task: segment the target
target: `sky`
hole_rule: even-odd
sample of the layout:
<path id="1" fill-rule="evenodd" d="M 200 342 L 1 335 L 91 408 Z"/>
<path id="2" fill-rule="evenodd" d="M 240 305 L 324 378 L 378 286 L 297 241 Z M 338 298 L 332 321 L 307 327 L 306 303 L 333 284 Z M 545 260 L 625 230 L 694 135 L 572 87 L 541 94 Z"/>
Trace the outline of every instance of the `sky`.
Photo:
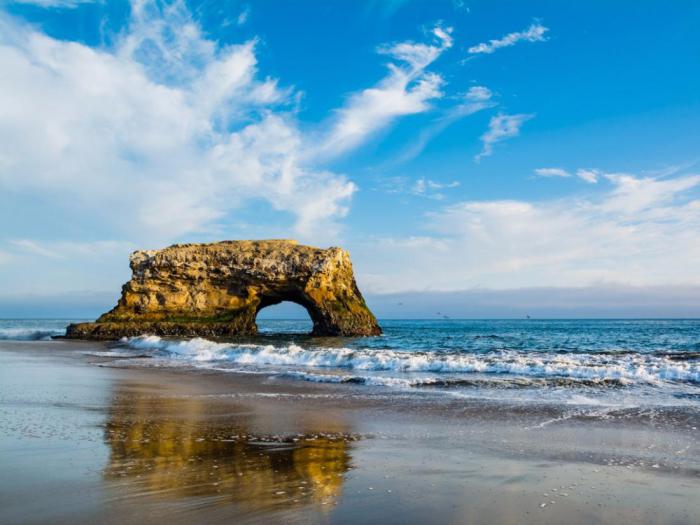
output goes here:
<path id="1" fill-rule="evenodd" d="M 531 311 L 546 316 L 700 316 L 700 4 L 694 1 L 673 2 L 405 0 L 309 1 L 180 1 L 0 0 L 0 316 L 7 317 L 67 315 L 94 316 L 113 304 L 129 275 L 128 254 L 135 249 L 228 239 L 289 238 L 317 246 L 341 246 L 350 250 L 359 286 L 380 316 L 430 317 L 439 311 L 455 316 L 519 316 Z"/>

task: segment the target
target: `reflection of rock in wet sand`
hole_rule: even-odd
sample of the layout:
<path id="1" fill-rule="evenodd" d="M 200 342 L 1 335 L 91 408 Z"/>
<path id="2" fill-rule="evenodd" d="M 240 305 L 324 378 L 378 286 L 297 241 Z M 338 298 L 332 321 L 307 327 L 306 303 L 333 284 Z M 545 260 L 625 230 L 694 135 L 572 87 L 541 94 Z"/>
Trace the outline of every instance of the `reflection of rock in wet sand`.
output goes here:
<path id="1" fill-rule="evenodd" d="M 319 434 L 298 434 L 290 436 L 251 435 L 246 429 L 251 417 L 249 409 L 228 404 L 224 414 L 212 412 L 211 401 L 198 398 L 128 397 L 128 402 L 113 402 L 105 432 L 105 438 L 110 448 L 110 460 L 104 476 L 111 481 L 124 480 L 130 484 L 137 483 L 136 492 L 160 498 L 173 498 L 187 496 L 217 496 L 223 502 L 235 502 L 253 506 L 258 509 L 281 504 L 331 503 L 340 495 L 344 474 L 350 467 L 350 449 L 355 437 L 345 433 Z"/>

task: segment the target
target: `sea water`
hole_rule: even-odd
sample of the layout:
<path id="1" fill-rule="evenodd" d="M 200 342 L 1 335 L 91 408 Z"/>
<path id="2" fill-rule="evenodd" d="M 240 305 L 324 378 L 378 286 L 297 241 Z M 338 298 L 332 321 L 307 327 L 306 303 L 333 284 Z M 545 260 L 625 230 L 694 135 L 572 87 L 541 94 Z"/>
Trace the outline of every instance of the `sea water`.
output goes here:
<path id="1" fill-rule="evenodd" d="M 700 320 L 528 320 L 381 320 L 383 336 L 359 338 L 315 337 L 307 335 L 311 327 L 309 320 L 259 320 L 260 336 L 225 340 L 171 339 L 148 335 L 122 339 L 95 356 L 120 358 L 120 366 L 171 366 L 213 369 L 229 372 L 265 374 L 271 377 L 323 383 L 343 383 L 377 389 L 423 392 L 458 397 L 504 398 L 521 401 L 555 400 L 559 402 L 613 406 L 635 404 L 696 406 L 700 401 Z M 0 339 L 47 339 L 63 333 L 68 320 L 0 321 Z"/>
<path id="2" fill-rule="evenodd" d="M 51 337 L 65 335 L 66 326 L 72 322 L 81 322 L 68 319 L 0 319 L 0 341 L 7 340 L 51 340 Z"/>

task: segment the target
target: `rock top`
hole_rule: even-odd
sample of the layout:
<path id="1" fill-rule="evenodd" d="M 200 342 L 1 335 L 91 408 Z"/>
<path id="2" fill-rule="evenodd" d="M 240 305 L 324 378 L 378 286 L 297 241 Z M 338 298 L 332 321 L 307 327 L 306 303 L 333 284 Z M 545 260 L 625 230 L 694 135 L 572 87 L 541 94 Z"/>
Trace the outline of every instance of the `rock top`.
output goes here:
<path id="1" fill-rule="evenodd" d="M 255 319 L 261 308 L 290 300 L 305 307 L 313 322 L 313 335 L 361 336 L 378 335 L 381 331 L 376 319 L 367 306 L 356 284 L 348 252 L 338 247 L 323 249 L 301 245 L 292 240 L 263 240 L 259 241 L 226 241 L 208 244 L 178 244 L 159 250 L 138 250 L 130 256 L 132 279 L 123 286 L 121 298 L 115 308 L 104 314 L 94 323 L 73 324 L 68 327 L 67 338 L 108 339 L 147 334 L 166 336 L 222 336 L 257 334 Z"/>

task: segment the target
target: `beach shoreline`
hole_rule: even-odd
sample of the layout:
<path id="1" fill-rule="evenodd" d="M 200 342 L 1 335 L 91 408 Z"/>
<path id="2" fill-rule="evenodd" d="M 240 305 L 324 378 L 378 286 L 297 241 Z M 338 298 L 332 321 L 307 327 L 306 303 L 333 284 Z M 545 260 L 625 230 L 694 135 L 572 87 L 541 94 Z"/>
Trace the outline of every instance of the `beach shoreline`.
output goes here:
<path id="1" fill-rule="evenodd" d="M 4 341 L 0 343 L 2 478 L 0 490 L 2 523 L 82 523 L 169 522 L 368 523 L 562 523 L 696 523 L 700 515 L 700 504 L 694 496 L 700 488 L 700 453 L 694 412 L 672 413 L 661 420 L 638 413 L 564 413 L 555 406 L 509 403 L 479 399 L 435 397 L 429 393 L 343 384 L 319 384 L 257 374 L 170 368 L 132 368 L 104 355 L 105 343 L 62 341 Z"/>

